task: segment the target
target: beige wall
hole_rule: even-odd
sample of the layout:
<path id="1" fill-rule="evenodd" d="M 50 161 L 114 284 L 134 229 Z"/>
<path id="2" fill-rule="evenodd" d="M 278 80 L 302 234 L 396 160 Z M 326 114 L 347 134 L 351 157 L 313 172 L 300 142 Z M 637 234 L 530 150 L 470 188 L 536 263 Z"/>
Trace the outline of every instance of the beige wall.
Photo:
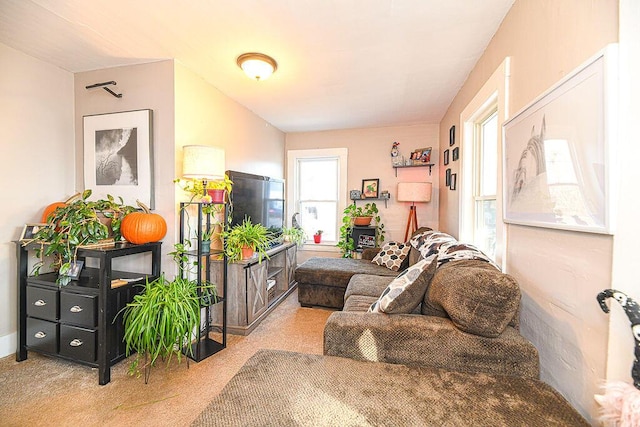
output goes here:
<path id="1" fill-rule="evenodd" d="M 376 201 L 382 221 L 385 225 L 386 232 L 385 237 L 386 241 L 403 239 L 409 210 L 410 203 L 397 201 L 397 182 L 433 182 L 432 202 L 425 204 L 421 203 L 417 205 L 418 226 L 438 227 L 438 160 L 440 156 L 438 150 L 438 124 L 420 124 L 420 125 L 311 132 L 291 133 L 286 136 L 286 150 L 329 148 L 344 147 L 348 149 L 348 189 L 361 189 L 362 179 L 373 178 L 380 178 L 380 190 L 388 190 L 392 196 L 386 209 L 383 201 Z M 433 147 L 432 160 L 435 165 L 430 177 L 428 168 L 413 168 L 399 169 L 397 178 L 391 162 L 390 152 L 392 145 L 396 141 L 400 143 L 399 149 L 402 155 L 408 157 L 411 151 L 418 148 Z M 313 246 L 306 245 L 300 253 L 300 260 L 310 256 L 305 251 L 313 250 Z M 327 256 L 327 252 L 322 252 L 320 256 Z"/>
<path id="2" fill-rule="evenodd" d="M 152 63 L 103 69 L 75 74 L 75 135 L 76 163 L 76 189 L 84 190 L 83 157 L 83 116 L 89 115 L 147 109 L 153 110 L 153 155 L 155 203 L 155 212 L 164 217 L 168 227 L 167 236 L 173 236 L 176 223 L 173 219 L 175 215 L 174 186 L 173 181 L 175 175 L 174 166 L 175 125 L 174 121 L 174 88 L 173 61 L 167 60 Z M 88 85 L 112 80 L 117 81 L 117 86 L 113 90 L 124 95 L 118 99 L 102 89 L 84 89 Z M 162 267 L 167 273 L 172 272 L 172 259 L 166 254 L 173 249 L 173 242 L 165 238 L 162 250 Z"/>
<path id="3" fill-rule="evenodd" d="M 65 199 L 74 193 L 74 169 L 63 165 L 72 163 L 74 157 L 73 132 L 73 75 L 6 46 L 0 43 L 0 139 L 2 146 L 3 166 L 0 170 L 0 178 L 3 184 L 0 199 L 4 208 L 0 214 L 0 303 L 0 357 L 14 353 L 16 348 L 17 290 L 15 244 L 11 241 L 19 239 L 25 223 L 39 222 L 45 205 L 51 202 Z"/>
<path id="4" fill-rule="evenodd" d="M 541 355 L 542 379 L 557 388 L 580 412 L 593 419 L 597 410 L 593 397 L 606 373 L 608 317 L 599 310 L 594 298 L 599 291 L 610 286 L 612 262 L 612 237 L 608 236 L 509 225 L 507 229 L 506 269 L 519 280 L 523 292 L 522 333 L 536 345 Z M 512 58 L 511 69 L 509 110 L 512 115 L 576 67 L 610 43 L 618 40 L 618 1 L 550 0 L 517 0 L 505 18 L 498 31 L 450 106 L 440 125 L 440 140 L 445 141 L 450 126 L 459 122 L 460 113 L 507 55 Z M 444 231 L 457 230 L 459 217 L 459 202 L 450 192 L 441 191 L 440 224 Z"/>

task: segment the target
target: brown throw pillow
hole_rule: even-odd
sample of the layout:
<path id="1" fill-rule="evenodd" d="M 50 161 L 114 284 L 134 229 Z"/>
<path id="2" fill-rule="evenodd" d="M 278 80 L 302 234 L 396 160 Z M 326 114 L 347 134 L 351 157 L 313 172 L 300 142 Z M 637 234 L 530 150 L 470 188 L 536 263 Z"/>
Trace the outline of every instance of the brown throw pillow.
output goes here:
<path id="1" fill-rule="evenodd" d="M 425 295 L 422 310 L 422 314 L 451 318 L 452 322 L 460 329 L 466 332 L 487 337 L 496 337 L 501 334 L 517 314 L 520 302 L 520 292 L 518 284 L 514 278 L 495 269 L 485 262 L 464 260 L 447 263 L 438 268 Z"/>

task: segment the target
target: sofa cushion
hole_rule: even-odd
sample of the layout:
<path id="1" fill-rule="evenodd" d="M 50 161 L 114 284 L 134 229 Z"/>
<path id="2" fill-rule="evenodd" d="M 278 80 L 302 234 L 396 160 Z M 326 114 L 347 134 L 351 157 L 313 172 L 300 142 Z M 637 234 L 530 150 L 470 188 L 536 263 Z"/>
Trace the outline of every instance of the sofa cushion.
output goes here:
<path id="1" fill-rule="evenodd" d="M 367 312 L 370 306 L 376 302 L 378 298 L 377 296 L 357 295 L 351 295 L 349 298 L 345 299 L 345 303 L 342 311 L 353 312 Z"/>
<path id="2" fill-rule="evenodd" d="M 398 271 L 400 268 L 404 260 L 407 256 L 411 247 L 409 244 L 395 242 L 391 241 L 392 242 L 385 243 L 377 254 L 373 259 L 372 262 L 382 266 L 384 266 L 394 271 Z"/>
<path id="3" fill-rule="evenodd" d="M 371 305 L 369 312 L 380 312 L 389 314 L 404 313 L 410 313 L 415 310 L 423 299 L 425 292 L 434 273 L 437 263 L 437 258 L 432 260 L 422 260 L 407 269 L 397 276 L 387 287 L 382 293 L 376 302 Z"/>
<path id="4" fill-rule="evenodd" d="M 466 260 L 447 263 L 438 268 L 425 295 L 422 310 L 423 314 L 443 317 L 448 316 L 457 327 L 466 332 L 487 337 L 496 337 L 501 334 L 517 314 L 520 302 L 520 291 L 517 282 L 510 276 L 501 272 L 485 262 L 476 260 Z"/>
<path id="5" fill-rule="evenodd" d="M 455 238 L 445 233 L 431 230 L 420 233 L 415 233 L 409 243 L 418 250 L 423 258 L 428 259 L 438 256 L 438 266 L 445 264 L 452 261 L 463 260 L 472 260 L 472 259 L 484 261 L 489 263 L 497 269 L 500 269 L 489 257 L 473 245 L 458 242 Z"/>
<path id="6" fill-rule="evenodd" d="M 377 300 L 380 295 L 394 278 L 395 277 L 380 276 L 361 274 L 356 274 L 350 280 L 345 293 L 344 298 L 346 302 L 351 295 L 361 295 L 373 297 Z"/>

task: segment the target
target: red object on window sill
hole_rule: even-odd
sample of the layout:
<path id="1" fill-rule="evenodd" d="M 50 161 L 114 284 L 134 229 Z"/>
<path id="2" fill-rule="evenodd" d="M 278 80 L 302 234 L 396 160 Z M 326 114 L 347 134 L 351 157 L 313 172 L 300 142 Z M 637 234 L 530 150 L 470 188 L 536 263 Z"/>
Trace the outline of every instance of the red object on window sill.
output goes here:
<path id="1" fill-rule="evenodd" d="M 321 243 L 321 236 L 320 234 L 316 234 L 312 237 L 314 237 L 314 243 L 318 244 Z"/>

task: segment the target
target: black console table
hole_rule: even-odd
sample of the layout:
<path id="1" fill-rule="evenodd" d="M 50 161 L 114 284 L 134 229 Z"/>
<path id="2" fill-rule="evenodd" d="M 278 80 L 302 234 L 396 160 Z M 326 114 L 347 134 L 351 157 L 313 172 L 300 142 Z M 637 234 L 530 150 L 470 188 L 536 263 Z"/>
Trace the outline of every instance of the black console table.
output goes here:
<path id="1" fill-rule="evenodd" d="M 161 242 L 137 245 L 126 242 L 113 243 L 107 246 L 78 249 L 78 258 L 91 266 L 83 269 L 79 278 L 64 286 L 56 284 L 57 273 L 45 273 L 37 276 L 29 275 L 28 266 L 29 251 L 35 250 L 39 243 L 32 243 L 26 246 L 16 241 L 17 253 L 18 314 L 18 335 L 16 357 L 17 362 L 27 359 L 27 351 L 33 351 L 98 368 L 99 385 L 109 383 L 111 366 L 125 358 L 126 347 L 123 341 L 124 330 L 121 311 L 144 287 L 135 284 L 144 284 L 146 279 L 153 280 L 161 274 Z M 113 259 L 150 252 L 151 258 L 147 272 L 117 271 L 112 269 Z"/>

